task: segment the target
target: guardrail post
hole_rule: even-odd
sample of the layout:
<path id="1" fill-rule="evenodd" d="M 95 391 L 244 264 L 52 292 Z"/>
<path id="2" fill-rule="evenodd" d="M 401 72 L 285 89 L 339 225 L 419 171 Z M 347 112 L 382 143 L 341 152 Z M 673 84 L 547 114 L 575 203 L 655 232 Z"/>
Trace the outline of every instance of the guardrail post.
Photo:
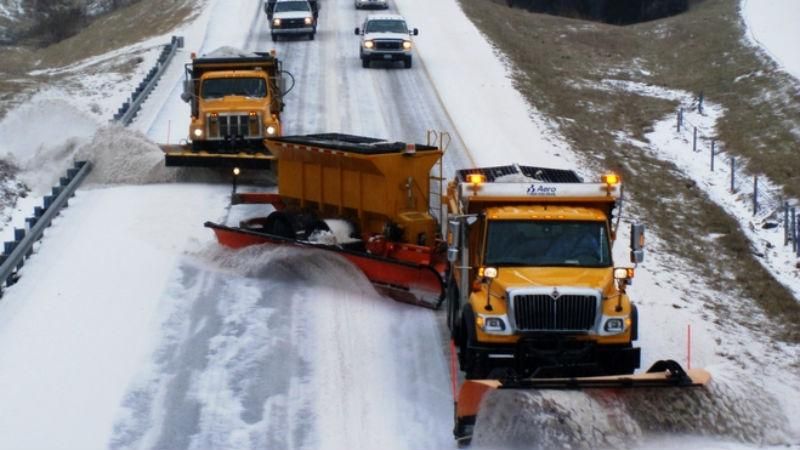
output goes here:
<path id="1" fill-rule="evenodd" d="M 696 125 L 693 129 L 693 152 L 696 152 L 697 150 L 697 129 Z"/>
<path id="2" fill-rule="evenodd" d="M 735 194 L 735 157 L 731 156 L 730 161 L 731 173 L 730 192 Z"/>
<path id="3" fill-rule="evenodd" d="M 682 122 L 683 108 L 679 108 L 677 118 L 677 132 L 680 133 L 682 124 Z"/>
<path id="4" fill-rule="evenodd" d="M 4 242 L 4 253 L 0 257 L 0 295 L 2 295 L 2 286 L 9 286 L 15 283 L 18 277 L 18 270 L 23 266 L 25 259 L 33 253 L 33 246 L 43 235 L 45 229 L 66 205 L 69 198 L 73 195 L 75 191 L 91 169 L 91 164 L 87 162 L 82 162 L 75 167 L 80 169 L 70 177 L 68 182 L 64 184 L 64 177 L 58 181 L 60 185 L 52 188 L 52 195 L 45 195 L 43 201 L 43 207 L 34 207 L 34 216 L 26 218 L 26 223 L 30 229 L 14 229 L 14 242 Z"/>

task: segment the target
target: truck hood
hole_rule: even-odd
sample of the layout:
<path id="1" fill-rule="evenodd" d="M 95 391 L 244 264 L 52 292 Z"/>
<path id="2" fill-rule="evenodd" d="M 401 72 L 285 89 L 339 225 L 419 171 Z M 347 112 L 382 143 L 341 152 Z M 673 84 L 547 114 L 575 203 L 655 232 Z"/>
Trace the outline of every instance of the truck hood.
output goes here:
<path id="1" fill-rule="evenodd" d="M 368 33 L 364 35 L 364 40 L 410 40 L 409 34 L 399 33 Z"/>
<path id="2" fill-rule="evenodd" d="M 273 19 L 303 19 L 307 17 L 312 17 L 312 13 L 305 11 L 289 11 L 285 12 L 274 13 Z"/>
<path id="3" fill-rule="evenodd" d="M 510 288 L 565 286 L 574 287 L 582 287 L 600 290 L 604 292 L 613 285 L 613 268 L 555 267 L 499 267 L 497 276 L 492 285 L 492 290 L 499 289 L 506 290 Z"/>

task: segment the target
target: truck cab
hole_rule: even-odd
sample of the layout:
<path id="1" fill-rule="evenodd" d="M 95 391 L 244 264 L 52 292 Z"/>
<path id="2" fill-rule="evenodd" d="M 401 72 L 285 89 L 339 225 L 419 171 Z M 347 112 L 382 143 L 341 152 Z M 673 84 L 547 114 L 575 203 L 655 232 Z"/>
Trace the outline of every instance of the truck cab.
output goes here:
<path id="1" fill-rule="evenodd" d="M 280 114 L 283 108 L 281 69 L 281 61 L 269 54 L 250 54 L 242 56 L 227 55 L 218 57 L 214 56 L 195 58 L 186 67 L 186 77 L 182 98 L 191 105 L 191 118 L 189 136 L 193 150 L 227 151 L 237 153 L 245 151 L 264 151 L 263 138 L 282 135 Z"/>
<path id="2" fill-rule="evenodd" d="M 615 267 L 611 251 L 616 233 L 613 213 L 620 199 L 621 188 L 618 177 L 610 177 L 602 183 L 584 183 L 573 171 L 516 165 L 462 170 L 448 188 L 448 259 L 450 263 L 447 280 L 448 323 L 459 352 L 459 361 L 468 378 L 515 376 L 560 377 L 629 374 L 639 367 L 640 350 L 632 345 L 637 338 L 637 309 L 625 291 L 633 276 L 632 268 Z M 643 259 L 638 239 L 632 255 L 635 263 Z M 638 225 L 634 233 L 641 237 L 642 229 Z"/>

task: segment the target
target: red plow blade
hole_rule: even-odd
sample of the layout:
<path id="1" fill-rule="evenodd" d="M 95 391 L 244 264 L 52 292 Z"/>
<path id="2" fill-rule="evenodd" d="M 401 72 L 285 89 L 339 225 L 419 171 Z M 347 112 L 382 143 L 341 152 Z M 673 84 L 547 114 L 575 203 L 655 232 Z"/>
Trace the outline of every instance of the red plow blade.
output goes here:
<path id="1" fill-rule="evenodd" d="M 240 248 L 252 245 L 267 244 L 284 245 L 335 252 L 345 258 L 360 269 L 379 291 L 399 302 L 412 304 L 432 309 L 438 309 L 444 298 L 444 283 L 440 274 L 432 266 L 396 260 L 325 244 L 320 244 L 296 240 L 261 232 L 239 228 L 228 227 L 207 221 L 204 225 L 215 232 L 219 243 L 231 248 Z"/>

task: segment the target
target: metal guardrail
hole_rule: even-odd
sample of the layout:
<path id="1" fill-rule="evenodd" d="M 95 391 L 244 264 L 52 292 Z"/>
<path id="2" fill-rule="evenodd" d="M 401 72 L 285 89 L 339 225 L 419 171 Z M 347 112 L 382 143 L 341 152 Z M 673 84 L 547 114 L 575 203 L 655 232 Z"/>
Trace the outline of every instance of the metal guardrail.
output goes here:
<path id="1" fill-rule="evenodd" d="M 68 169 L 66 176 L 60 178 L 59 185 L 52 188 L 52 193 L 43 198 L 43 207 L 35 207 L 33 217 L 26 218 L 26 229 L 14 229 L 14 241 L 5 242 L 3 252 L 0 257 L 0 295 L 2 295 L 2 287 L 14 284 L 18 278 L 17 272 L 24 264 L 24 260 L 32 254 L 33 245 L 42 237 L 45 229 L 49 227 L 54 217 L 68 204 L 68 200 L 91 170 L 92 164 L 87 161 L 76 161 L 73 168 Z"/>
<path id="2" fill-rule="evenodd" d="M 155 64 L 132 93 L 130 99 L 123 104 L 114 115 L 113 121 L 121 123 L 125 126 L 130 125 L 138 113 L 142 105 L 158 82 L 174 56 L 178 48 L 182 48 L 184 41 L 182 36 L 172 36 L 171 42 L 164 48 Z"/>

